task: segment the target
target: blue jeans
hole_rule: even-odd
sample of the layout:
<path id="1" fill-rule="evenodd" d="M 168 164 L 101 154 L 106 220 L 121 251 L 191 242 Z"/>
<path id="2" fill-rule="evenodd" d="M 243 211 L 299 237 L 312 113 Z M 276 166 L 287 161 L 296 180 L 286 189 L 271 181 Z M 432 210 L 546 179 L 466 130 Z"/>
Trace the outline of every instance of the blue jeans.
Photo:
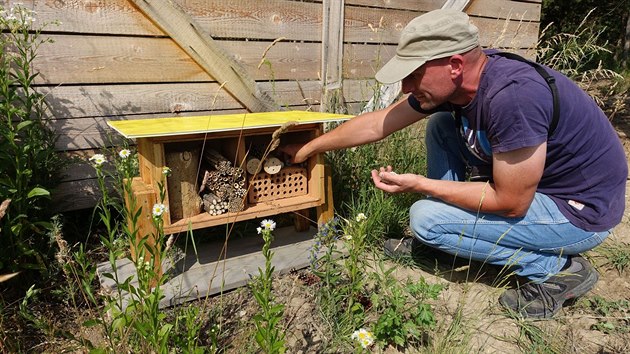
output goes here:
<path id="1" fill-rule="evenodd" d="M 542 282 L 560 271 L 567 261 L 568 256 L 587 251 L 599 245 L 611 232 L 589 232 L 572 225 L 547 195 L 536 193 L 528 212 L 524 217 L 513 218 L 461 209 L 434 198 L 427 198 L 416 202 L 410 209 L 410 225 L 416 237 L 423 243 L 453 255 L 501 266 L 508 266 L 517 274 L 537 283 Z M 457 130 L 452 115 L 447 113 L 439 113 L 431 116 L 427 124 L 426 135 L 428 178 L 447 180 L 464 180 L 466 167 L 465 158 L 469 164 L 477 164 L 481 163 L 466 150 Z"/>

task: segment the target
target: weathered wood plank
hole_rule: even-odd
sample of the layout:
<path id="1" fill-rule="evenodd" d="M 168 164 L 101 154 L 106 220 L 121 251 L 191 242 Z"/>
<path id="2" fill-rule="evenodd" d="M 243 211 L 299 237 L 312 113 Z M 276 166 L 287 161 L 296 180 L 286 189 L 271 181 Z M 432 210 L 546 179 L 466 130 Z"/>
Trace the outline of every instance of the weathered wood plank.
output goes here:
<path id="1" fill-rule="evenodd" d="M 40 72 L 40 76 L 36 79 L 37 84 L 103 83 L 134 82 L 175 82 L 198 81 L 213 81 L 214 79 L 207 74 L 184 52 L 168 38 L 150 38 L 99 36 L 63 35 L 49 35 L 55 43 L 47 43 L 42 45 L 34 62 L 34 69 Z"/>
<path id="2" fill-rule="evenodd" d="M 472 0 L 469 4 L 465 11 L 471 16 L 478 16 L 501 19 L 505 19 L 508 18 L 513 20 L 539 22 L 540 18 L 541 4 L 537 3 L 515 1 L 495 0 Z"/>
<path id="3" fill-rule="evenodd" d="M 34 69 L 41 72 L 35 83 L 55 85 L 59 84 L 82 83 L 91 84 L 98 83 L 185 82 L 216 81 L 205 72 L 169 38 L 149 38 L 93 36 L 51 35 L 55 43 L 43 45 L 34 64 Z M 235 60 L 257 80 L 316 79 L 320 69 L 321 43 L 303 43 L 279 42 L 268 49 L 270 42 L 253 42 L 223 41 L 218 43 Z M 263 54 L 270 64 L 259 67 Z"/>
<path id="4" fill-rule="evenodd" d="M 63 182 L 55 189 L 51 193 L 51 198 L 56 211 L 71 211 L 89 208 L 93 208 L 100 199 L 101 195 L 97 180 L 94 178 L 68 182 Z"/>
<path id="5" fill-rule="evenodd" d="M 6 7 L 14 6 L 20 4 L 36 11 L 37 24 L 49 23 L 55 21 L 62 22 L 57 26 L 50 26 L 47 30 L 88 34 L 144 35 L 151 36 L 163 36 L 164 34 L 135 8 L 132 3 L 127 0 L 63 0 L 55 1 L 33 0 L 28 1 L 18 0 L 0 0 L 0 4 Z"/>
<path id="6" fill-rule="evenodd" d="M 154 84 L 134 85 L 130 84 L 112 85 L 95 85 L 75 86 L 39 87 L 38 91 L 44 94 L 50 107 L 48 115 L 59 120 L 73 118 L 81 118 L 99 116 L 115 116 L 160 113 L 168 113 L 175 114 L 185 111 L 216 110 L 235 109 L 241 106 L 216 83 L 175 83 L 173 84 Z"/>
<path id="7" fill-rule="evenodd" d="M 178 0 L 176 1 L 205 32 L 216 38 L 242 38 L 272 40 L 282 37 L 288 40 L 313 41 L 321 41 L 322 16 L 321 3 L 302 2 L 283 0 L 252 1 L 248 0 L 216 1 L 196 1 Z M 38 21 L 45 22 L 60 20 L 62 25 L 54 28 L 55 31 L 80 33 L 130 35 L 137 36 L 164 36 L 164 33 L 157 28 L 126 0 L 88 1 L 69 0 L 65 1 L 35 1 L 31 4 L 38 13 Z M 347 32 L 345 40 L 352 42 L 375 41 L 382 40 L 386 43 L 394 43 L 397 37 L 396 32 L 402 29 L 408 21 L 424 12 L 441 7 L 444 0 L 419 1 L 415 0 L 355 0 L 347 2 L 345 27 Z M 475 0 L 470 5 L 468 11 L 471 15 L 502 19 L 509 17 L 515 20 L 538 21 L 540 8 L 539 4 L 530 2 L 493 0 Z M 366 35 L 370 24 L 374 28 L 382 23 L 379 36 L 371 38 Z M 5 3 L 14 3 L 18 1 L 4 0 Z"/>
<path id="8" fill-rule="evenodd" d="M 111 117 L 116 116 L 158 114 L 166 113 L 173 115 L 183 112 L 198 111 L 215 111 L 239 109 L 240 105 L 236 102 L 215 83 L 166 83 L 168 84 L 136 85 L 96 85 L 76 86 L 40 87 L 38 91 L 46 95 L 46 99 L 51 108 L 49 115 L 53 118 L 60 120 L 75 118 L 88 118 L 102 116 Z M 317 81 L 309 81 L 296 80 L 292 81 L 268 82 L 259 82 L 260 89 L 267 93 L 284 106 L 311 104 L 318 103 L 321 93 L 321 83 Z"/>

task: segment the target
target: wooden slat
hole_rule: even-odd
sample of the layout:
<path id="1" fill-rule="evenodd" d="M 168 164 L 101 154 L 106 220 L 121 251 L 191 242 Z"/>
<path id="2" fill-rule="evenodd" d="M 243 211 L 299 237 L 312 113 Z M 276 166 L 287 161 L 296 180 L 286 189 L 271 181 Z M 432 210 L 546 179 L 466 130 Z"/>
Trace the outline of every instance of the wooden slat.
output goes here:
<path id="1" fill-rule="evenodd" d="M 56 1 L 34 0 L 27 1 L 21 0 L 0 0 L 0 4 L 4 4 L 5 8 L 19 4 L 36 11 L 37 24 L 49 23 L 60 20 L 61 25 L 51 25 L 46 29 L 55 31 L 91 34 L 141 35 L 156 36 L 165 35 L 134 7 L 132 3 L 127 0 L 64 0 Z"/>
<path id="2" fill-rule="evenodd" d="M 216 1 L 198 1 L 176 0 L 175 3 L 179 4 L 202 29 L 216 38 L 250 38 L 271 40 L 282 37 L 288 40 L 321 41 L 321 32 L 322 18 L 321 3 L 281 0 L 254 1 L 248 0 Z M 87 1 L 83 0 L 48 1 L 36 0 L 32 2 L 26 2 L 25 6 L 33 6 L 37 13 L 38 22 L 42 23 L 57 20 L 61 21 L 62 25 L 49 27 L 56 31 L 82 33 L 159 36 L 164 34 L 134 8 L 128 0 Z M 424 12 L 440 8 L 445 0 L 347 0 L 346 10 L 352 18 L 371 17 L 370 21 L 345 21 L 348 32 L 358 25 L 367 30 L 367 23 L 378 24 L 381 15 L 388 24 L 388 31 L 392 31 L 397 26 L 406 24 L 409 19 L 397 19 L 398 14 L 387 10 L 402 10 L 397 13 L 409 12 L 412 18 Z M 503 19 L 508 16 L 513 19 L 523 19 L 529 21 L 539 21 L 540 0 L 531 1 L 473 0 L 467 10 L 471 15 Z M 11 4 L 25 1 L 4 0 L 4 3 Z M 351 42 L 357 38 L 346 37 Z"/>
<path id="3" fill-rule="evenodd" d="M 300 2 L 287 0 L 270 0 L 260 1 L 242 0 L 220 1 L 203 0 L 199 1 L 175 0 L 173 2 L 186 10 L 190 17 L 201 25 L 201 29 L 216 37 L 229 38 L 259 38 L 274 39 L 282 36 L 298 40 L 321 40 L 321 4 Z M 55 31 L 80 33 L 146 36 L 161 36 L 165 35 L 128 0 L 74 0 L 54 1 L 34 0 L 30 1 L 16 0 L 0 0 L 7 6 L 20 3 L 37 11 L 38 23 L 61 21 L 62 25 L 53 27 Z"/>
<path id="4" fill-rule="evenodd" d="M 33 68 L 41 73 L 35 83 L 40 84 L 101 83 L 126 82 L 158 82 L 215 81 L 206 73 L 187 55 L 168 38 L 149 38 L 67 35 L 49 35 L 54 43 L 47 43 L 41 46 Z"/>
<path id="5" fill-rule="evenodd" d="M 471 16 L 479 16 L 493 18 L 504 19 L 508 18 L 513 20 L 517 20 L 537 22 L 540 20 L 541 4 L 537 3 L 514 1 L 495 0 L 471 0 L 465 11 Z"/>
<path id="6" fill-rule="evenodd" d="M 343 58 L 344 36 L 344 0 L 323 0 L 323 30 L 321 75 L 323 83 L 323 96 L 321 108 L 322 112 L 327 112 L 335 109 L 336 102 L 340 101 L 338 96 L 341 92 L 341 87 L 343 79 Z"/>
<path id="7" fill-rule="evenodd" d="M 209 74 L 218 80 L 234 98 L 240 102 L 247 109 L 252 112 L 269 111 L 277 109 L 277 104 L 269 97 L 259 91 L 254 80 L 250 78 L 250 75 L 233 61 L 222 48 L 218 46 L 212 38 L 197 25 L 195 21 L 191 18 L 178 6 L 173 3 L 156 0 L 130 0 L 162 30 L 166 33 L 198 64 Z"/>
<path id="8" fill-rule="evenodd" d="M 51 192 L 51 197 L 56 211 L 68 211 L 77 210 L 94 207 L 100 199 L 101 194 L 96 178 L 67 182 L 62 182 L 56 189 Z"/>
<path id="9" fill-rule="evenodd" d="M 59 120 L 71 118 L 80 118 L 104 116 L 120 116 L 137 114 L 168 113 L 174 114 L 185 111 L 218 110 L 236 109 L 242 107 L 216 83 L 175 83 L 173 84 L 155 84 L 133 85 L 126 84 L 116 85 L 95 85 L 75 86 L 39 87 L 38 91 L 46 95 L 46 100 L 51 107 L 50 115 Z"/>
<path id="10" fill-rule="evenodd" d="M 420 1 L 416 0 L 346 0 L 346 4 L 353 5 L 364 6 L 376 8 L 383 8 L 425 12 L 440 8 L 446 0 L 424 0 Z"/>
<path id="11" fill-rule="evenodd" d="M 195 111 L 214 111 L 239 109 L 240 105 L 236 102 L 215 83 L 176 83 L 172 84 L 118 85 L 107 85 L 40 87 L 38 91 L 46 95 L 46 100 L 51 107 L 50 115 L 57 120 L 87 118 L 102 116 L 110 117 L 115 116 L 140 115 L 168 113 L 172 115 L 182 112 Z M 307 81 L 295 80 L 276 82 L 259 82 L 260 89 L 276 99 L 283 106 L 301 105 L 318 103 L 321 95 L 321 83 L 317 81 Z"/>
<path id="12" fill-rule="evenodd" d="M 36 80 L 36 84 L 48 84 L 52 85 L 86 83 L 84 84 L 105 83 L 205 82 L 216 80 L 205 72 L 172 41 L 167 38 L 149 38 L 94 36 L 50 35 L 54 43 L 42 45 L 33 67 L 42 73 Z M 301 43 L 279 42 L 266 52 L 265 56 L 271 66 L 259 66 L 263 54 L 270 44 L 266 42 L 249 42 L 245 45 L 239 41 L 224 41 L 217 43 L 241 66 L 256 80 L 317 79 L 320 69 L 321 43 Z"/>

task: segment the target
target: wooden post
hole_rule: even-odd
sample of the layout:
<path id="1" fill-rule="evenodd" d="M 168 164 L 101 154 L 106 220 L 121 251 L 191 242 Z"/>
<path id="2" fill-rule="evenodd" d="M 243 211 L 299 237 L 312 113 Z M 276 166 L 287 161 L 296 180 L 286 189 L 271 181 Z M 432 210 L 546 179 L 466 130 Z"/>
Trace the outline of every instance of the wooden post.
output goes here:
<path id="1" fill-rule="evenodd" d="M 334 217 L 334 202 L 333 197 L 331 169 L 329 166 L 325 166 L 325 202 L 323 205 L 316 207 L 317 215 L 317 221 L 318 225 L 323 225 Z"/>
<path id="2" fill-rule="evenodd" d="M 311 209 L 305 209 L 303 210 L 295 211 L 293 216 L 294 220 L 294 226 L 296 231 L 299 232 L 307 231 L 310 227 L 310 223 L 309 210 Z"/>
<path id="3" fill-rule="evenodd" d="M 201 212 L 201 199 L 198 194 L 199 186 L 197 183 L 198 172 L 201 150 L 200 144 L 184 144 L 172 144 L 165 153 L 166 164 L 171 170 L 171 175 L 168 180 L 169 211 L 173 222 L 179 220 L 197 215 Z"/>
<path id="4" fill-rule="evenodd" d="M 337 112 L 342 111 L 343 95 L 342 89 L 343 83 L 342 69 L 343 59 L 344 31 L 344 0 L 323 0 L 322 63 L 321 74 L 323 90 L 322 103 L 320 107 L 320 112 Z"/>
<path id="5" fill-rule="evenodd" d="M 143 261 L 150 261 L 153 253 L 153 267 L 155 272 L 158 277 L 162 275 L 161 259 L 160 255 L 161 245 L 157 244 L 155 237 L 157 232 L 152 220 L 152 209 L 157 199 L 157 194 L 151 186 L 143 182 L 141 178 L 137 177 L 132 180 L 132 188 L 134 201 L 128 200 L 128 196 L 125 196 L 126 205 L 131 209 L 132 205 L 134 210 L 129 210 L 130 215 L 127 221 L 130 232 L 136 231 L 135 237 L 131 242 L 130 248 L 131 254 L 131 259 L 137 264 L 139 255 L 144 254 Z M 140 208 L 141 212 L 139 217 L 134 225 L 131 219 Z M 140 248 L 144 239 L 143 249 Z"/>

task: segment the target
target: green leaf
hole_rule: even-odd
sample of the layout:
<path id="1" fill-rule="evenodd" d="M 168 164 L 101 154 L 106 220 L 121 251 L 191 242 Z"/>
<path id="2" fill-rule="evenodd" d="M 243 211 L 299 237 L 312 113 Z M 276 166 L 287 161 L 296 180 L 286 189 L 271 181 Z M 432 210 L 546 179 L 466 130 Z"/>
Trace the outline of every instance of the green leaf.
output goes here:
<path id="1" fill-rule="evenodd" d="M 96 348 L 89 351 L 90 354 L 106 354 L 109 352 L 103 348 Z"/>
<path id="2" fill-rule="evenodd" d="M 30 121 L 24 121 L 20 123 L 16 126 L 16 130 L 18 131 L 34 123 L 33 122 L 33 121 L 28 120 Z"/>
<path id="3" fill-rule="evenodd" d="M 86 327 L 92 327 L 96 326 L 100 324 L 100 321 L 96 319 L 91 319 L 84 322 L 83 321 L 83 326 Z"/>
<path id="4" fill-rule="evenodd" d="M 28 193 L 27 198 L 31 198 L 39 196 L 45 196 L 50 197 L 50 192 L 43 188 L 37 187 L 35 187 Z"/>

